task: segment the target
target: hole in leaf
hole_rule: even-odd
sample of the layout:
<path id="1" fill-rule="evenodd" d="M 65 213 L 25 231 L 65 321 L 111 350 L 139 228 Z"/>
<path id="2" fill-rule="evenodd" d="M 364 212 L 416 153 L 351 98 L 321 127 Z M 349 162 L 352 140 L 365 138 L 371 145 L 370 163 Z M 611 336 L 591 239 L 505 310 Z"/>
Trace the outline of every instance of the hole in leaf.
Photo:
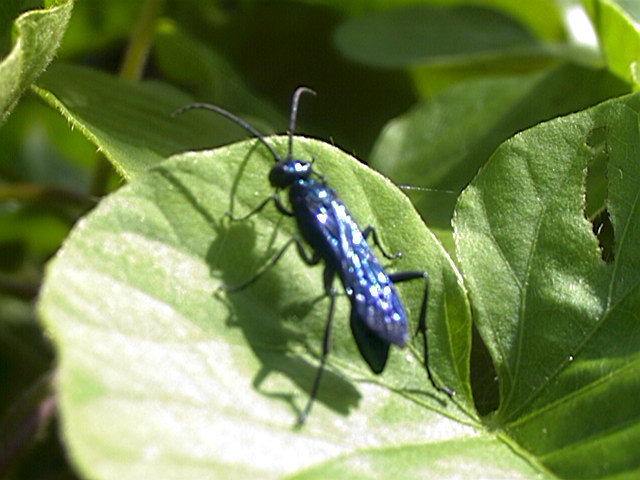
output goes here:
<path id="1" fill-rule="evenodd" d="M 614 259 L 614 231 L 610 216 L 607 210 L 603 209 L 592 219 L 593 231 L 598 239 L 599 244 L 603 261 L 610 264 Z"/>
<path id="2" fill-rule="evenodd" d="M 608 263 L 614 260 L 614 231 L 610 216 L 606 207 L 608 192 L 607 168 L 609 159 L 609 151 L 608 140 L 609 130 L 607 126 L 592 128 L 585 142 L 592 149 L 592 157 L 588 165 L 585 186 L 586 190 L 585 215 L 592 223 L 593 232 L 598 240 L 603 261 Z"/>

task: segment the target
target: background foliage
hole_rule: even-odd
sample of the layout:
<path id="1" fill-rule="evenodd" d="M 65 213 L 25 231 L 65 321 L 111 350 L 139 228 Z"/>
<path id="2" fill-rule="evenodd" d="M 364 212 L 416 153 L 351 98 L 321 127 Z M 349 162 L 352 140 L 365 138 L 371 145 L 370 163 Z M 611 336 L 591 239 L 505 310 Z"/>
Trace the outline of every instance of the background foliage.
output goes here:
<path id="1" fill-rule="evenodd" d="M 5 0 L 0 9 L 0 474 L 12 478 L 506 478 L 634 478 L 638 477 L 640 309 L 639 110 L 640 11 L 634 1 L 591 0 L 361 1 L 45 1 Z M 172 119 L 170 112 L 195 100 L 222 105 L 268 134 L 286 127 L 290 94 L 301 83 L 315 88 L 318 97 L 302 99 L 298 132 L 321 140 L 297 137 L 294 152 L 327 177 L 362 226 L 375 225 L 385 247 L 404 256 L 387 264 L 390 271 L 428 269 L 431 278 L 429 360 L 439 380 L 457 391 L 452 400 L 434 391 L 427 380 L 420 337 L 413 338 L 407 350 L 394 349 L 383 376 L 372 375 L 358 354 L 346 324 L 348 303 L 339 300 L 329 366 L 309 421 L 301 430 L 292 426 L 308 395 L 317 365 L 327 308 L 320 268 L 309 268 L 291 253 L 251 289 L 231 295 L 218 290 L 250 278 L 296 230 L 292 223 L 270 208 L 246 222 L 229 222 L 224 212 L 246 213 L 272 192 L 266 178 L 273 159 L 239 128 L 214 114 L 194 111 Z M 403 283 L 400 290 L 414 322 L 423 286 Z M 286 152 L 285 138 L 272 137 L 276 150 Z"/>

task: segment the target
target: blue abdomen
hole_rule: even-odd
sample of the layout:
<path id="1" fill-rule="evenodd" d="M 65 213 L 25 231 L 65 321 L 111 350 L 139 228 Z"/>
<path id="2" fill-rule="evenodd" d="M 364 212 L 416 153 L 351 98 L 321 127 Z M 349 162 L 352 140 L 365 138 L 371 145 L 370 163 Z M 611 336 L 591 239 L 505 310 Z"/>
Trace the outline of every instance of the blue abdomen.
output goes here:
<path id="1" fill-rule="evenodd" d="M 385 342 L 402 346 L 406 345 L 408 338 L 408 325 L 407 316 L 399 296 L 389 277 L 377 259 L 359 227 L 344 204 L 339 200 L 334 190 L 322 183 L 311 179 L 301 179 L 290 187 L 290 199 L 300 231 L 304 239 L 323 259 L 329 269 L 339 276 L 352 305 L 352 329 L 354 322 Z"/>

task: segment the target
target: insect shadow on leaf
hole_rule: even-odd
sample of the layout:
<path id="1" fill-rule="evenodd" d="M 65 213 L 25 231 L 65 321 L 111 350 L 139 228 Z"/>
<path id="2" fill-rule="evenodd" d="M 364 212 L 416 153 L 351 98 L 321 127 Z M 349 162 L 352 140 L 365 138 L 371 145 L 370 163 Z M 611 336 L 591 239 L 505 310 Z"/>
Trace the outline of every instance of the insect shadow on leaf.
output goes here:
<path id="1" fill-rule="evenodd" d="M 217 289 L 211 293 L 217 299 L 216 308 L 226 308 L 228 312 L 226 325 L 232 328 L 240 328 L 251 350 L 262 365 L 252 381 L 252 386 L 263 395 L 286 401 L 299 416 L 301 412 L 289 391 L 268 390 L 265 383 L 271 374 L 280 374 L 286 377 L 299 389 L 309 391 L 308 378 L 318 368 L 312 361 L 296 351 L 302 344 L 305 352 L 314 350 L 307 343 L 304 321 L 316 304 L 325 299 L 324 295 L 316 295 L 302 299 L 301 295 L 295 296 L 293 303 L 277 272 L 268 273 L 261 289 L 251 289 L 232 295 L 224 295 Z M 272 231 L 268 236 L 266 252 L 256 248 L 256 229 L 252 222 L 232 222 L 225 216 L 216 216 L 180 175 L 160 165 L 152 170 L 168 184 L 163 190 L 170 189 L 185 199 L 190 208 L 205 220 L 206 224 L 211 227 L 213 240 L 210 244 L 205 258 L 212 276 L 222 284 L 236 284 L 269 259 L 275 249 L 270 247 L 281 237 L 279 222 L 274 223 Z M 328 372 L 318 398 L 330 408 L 345 415 L 360 402 L 361 395 L 351 382 L 333 372 Z"/>

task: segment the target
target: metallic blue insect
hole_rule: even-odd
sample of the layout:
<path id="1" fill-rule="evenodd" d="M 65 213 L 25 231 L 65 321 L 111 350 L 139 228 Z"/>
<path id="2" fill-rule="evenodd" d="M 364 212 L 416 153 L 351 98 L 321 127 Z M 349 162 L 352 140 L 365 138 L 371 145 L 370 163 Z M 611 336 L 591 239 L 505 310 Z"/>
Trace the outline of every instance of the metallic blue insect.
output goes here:
<path id="1" fill-rule="evenodd" d="M 235 115 L 215 105 L 199 103 L 188 105 L 176 111 L 174 115 L 196 108 L 210 109 L 226 117 L 250 132 L 267 147 L 276 162 L 269 174 L 269 181 L 276 191 L 245 216 L 233 220 L 243 220 L 259 212 L 271 201 L 282 214 L 295 218 L 301 238 L 292 237 L 264 268 L 248 281 L 226 290 L 232 292 L 242 290 L 255 282 L 280 259 L 291 245 L 295 245 L 302 260 L 309 266 L 324 262 L 324 290 L 330 301 L 319 368 L 312 386 L 308 402 L 298 419 L 298 425 L 302 425 L 309 414 L 318 390 L 329 351 L 331 326 L 334 314 L 336 291 L 333 286 L 335 276 L 339 277 L 351 305 L 350 326 L 359 351 L 374 373 L 379 374 L 385 368 L 391 343 L 404 348 L 410 338 L 407 314 L 394 284 L 415 279 L 425 279 L 425 288 L 420 311 L 418 331 L 422 333 L 424 342 L 425 364 L 429 379 L 435 388 L 452 396 L 453 391 L 436 383 L 427 360 L 426 318 L 429 284 L 427 271 L 411 271 L 387 273 L 375 256 L 367 241 L 370 236 L 386 258 L 397 258 L 400 254 L 390 255 L 381 247 L 375 229 L 370 225 L 362 231 L 334 190 L 328 186 L 325 178 L 313 170 L 311 162 L 293 158 L 293 136 L 299 99 L 303 93 L 316 93 L 305 87 L 298 87 L 293 94 L 288 135 L 288 155 L 283 159 L 255 128 Z M 277 193 L 288 188 L 290 209 L 283 204 Z M 312 254 L 307 253 L 303 240 L 312 248 Z"/>

